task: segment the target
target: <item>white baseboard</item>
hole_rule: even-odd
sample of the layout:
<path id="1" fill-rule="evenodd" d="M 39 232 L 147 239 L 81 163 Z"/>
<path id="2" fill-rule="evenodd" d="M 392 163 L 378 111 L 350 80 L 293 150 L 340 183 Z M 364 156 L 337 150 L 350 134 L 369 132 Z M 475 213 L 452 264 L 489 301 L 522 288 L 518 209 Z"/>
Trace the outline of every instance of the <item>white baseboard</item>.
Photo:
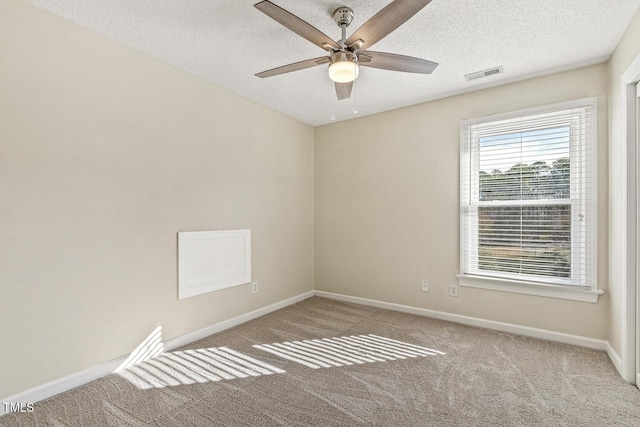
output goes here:
<path id="1" fill-rule="evenodd" d="M 0 416 L 6 414 L 5 407 L 1 402 L 9 402 L 26 404 L 30 402 L 37 402 L 55 395 L 72 389 L 112 373 L 127 359 L 127 355 L 45 384 L 15 395 L 0 400 Z M 250 312 L 233 318 L 169 340 L 164 343 L 165 350 L 170 351 L 211 335 L 244 323 L 314 296 L 314 292 L 310 291 L 299 295 Z"/>
<path id="2" fill-rule="evenodd" d="M 294 304 L 314 296 L 314 291 L 310 291 L 299 295 L 259 309 L 233 318 L 175 338 L 168 340 L 164 343 L 165 351 L 171 351 L 175 349 L 186 345 L 206 337 L 220 332 L 278 310 Z"/>
<path id="3" fill-rule="evenodd" d="M 211 335 L 244 323 L 309 298 L 315 296 L 429 317 L 477 327 L 495 330 L 600 350 L 606 351 L 617 370 L 621 372 L 621 358 L 607 341 L 535 328 L 500 322 L 409 306 L 316 290 L 307 292 L 299 295 L 239 316 L 169 340 L 164 343 L 165 350 L 170 351 Z M 20 402 L 25 404 L 29 402 L 36 402 L 77 387 L 114 372 L 129 356 L 123 356 L 116 359 L 6 398 L 0 402 Z M 5 413 L 4 405 L 0 405 L 0 416 Z"/>
<path id="4" fill-rule="evenodd" d="M 2 399 L 2 403 L 9 402 L 15 403 L 18 402 L 24 404 L 37 402 L 85 384 L 111 373 L 127 358 L 123 357 L 87 369 L 36 387 L 21 393 Z M 8 412 L 5 409 L 5 405 L 1 403 L 0 410 L 0 417 Z"/>
<path id="5" fill-rule="evenodd" d="M 609 342 L 606 342 L 606 349 L 607 354 L 620 375 L 624 378 L 622 367 L 622 361 L 621 357 L 610 344 Z"/>
<path id="6" fill-rule="evenodd" d="M 606 351 L 611 356 L 611 354 L 617 355 L 607 341 L 541 329 L 506 323 L 461 315 L 391 303 L 316 290 L 314 293 L 315 296 L 391 310 L 444 320 L 471 326 L 479 327 L 531 337 Z M 608 352 L 610 348 L 612 353 Z"/>

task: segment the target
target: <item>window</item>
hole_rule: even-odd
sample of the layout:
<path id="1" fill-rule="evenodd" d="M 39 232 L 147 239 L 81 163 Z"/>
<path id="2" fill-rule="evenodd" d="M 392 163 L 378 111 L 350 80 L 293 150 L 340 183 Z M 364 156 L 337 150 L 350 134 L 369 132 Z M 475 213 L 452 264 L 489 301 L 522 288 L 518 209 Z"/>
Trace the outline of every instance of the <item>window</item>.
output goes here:
<path id="1" fill-rule="evenodd" d="M 595 144 L 596 99 L 587 99 L 509 114 L 461 121 L 461 264 L 460 285 L 471 286 L 595 302 L 599 293 L 596 284 L 596 193 Z"/>

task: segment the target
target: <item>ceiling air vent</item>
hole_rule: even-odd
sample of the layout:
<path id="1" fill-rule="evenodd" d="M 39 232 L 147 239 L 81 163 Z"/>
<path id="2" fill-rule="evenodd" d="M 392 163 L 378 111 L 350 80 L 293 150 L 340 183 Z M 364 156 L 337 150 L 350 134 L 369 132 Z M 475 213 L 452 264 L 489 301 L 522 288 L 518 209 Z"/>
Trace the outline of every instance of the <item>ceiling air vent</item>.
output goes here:
<path id="1" fill-rule="evenodd" d="M 498 66 L 500 67 L 496 67 L 489 69 L 468 74 L 465 75 L 465 80 L 467 81 L 471 81 L 486 77 L 497 74 L 499 74 L 503 73 L 503 66 Z"/>

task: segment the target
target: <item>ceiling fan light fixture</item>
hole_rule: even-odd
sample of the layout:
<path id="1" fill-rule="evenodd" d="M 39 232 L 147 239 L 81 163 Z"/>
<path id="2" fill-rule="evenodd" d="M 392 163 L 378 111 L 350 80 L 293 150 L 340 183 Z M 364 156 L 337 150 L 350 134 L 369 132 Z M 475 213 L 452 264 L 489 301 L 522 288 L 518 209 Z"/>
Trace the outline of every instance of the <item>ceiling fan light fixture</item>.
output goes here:
<path id="1" fill-rule="evenodd" d="M 335 22 L 341 30 L 342 38 L 335 41 L 310 24 L 288 11 L 267 0 L 262 0 L 254 5 L 260 11 L 285 27 L 329 53 L 329 57 L 325 56 L 304 60 L 257 73 L 257 77 L 262 78 L 274 76 L 329 63 L 328 71 L 330 78 L 333 82 L 338 100 L 349 99 L 354 86 L 353 82 L 358 78 L 360 64 L 366 67 L 420 74 L 431 74 L 438 65 L 434 62 L 410 56 L 388 53 L 371 51 L 367 49 L 388 35 L 430 3 L 433 0 L 393 0 L 366 22 L 347 39 L 346 30 L 352 23 L 354 15 L 353 10 L 345 6 L 335 9 L 333 15 Z"/>
<path id="2" fill-rule="evenodd" d="M 359 66 L 355 62 L 349 61 L 340 61 L 332 63 L 329 67 L 329 75 L 331 79 L 335 82 L 340 83 L 348 83 L 354 81 L 358 77 L 359 73 Z"/>
<path id="3" fill-rule="evenodd" d="M 329 67 L 329 76 L 334 82 L 341 83 L 348 83 L 353 81 L 359 76 L 359 67 L 356 55 L 350 52 L 334 52 L 331 56 L 331 63 Z"/>

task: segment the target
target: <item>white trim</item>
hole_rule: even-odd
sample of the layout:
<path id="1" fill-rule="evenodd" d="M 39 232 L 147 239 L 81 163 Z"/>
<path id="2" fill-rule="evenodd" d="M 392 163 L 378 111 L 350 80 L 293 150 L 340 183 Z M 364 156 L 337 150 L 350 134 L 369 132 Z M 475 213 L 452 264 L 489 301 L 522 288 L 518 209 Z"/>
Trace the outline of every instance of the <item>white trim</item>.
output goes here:
<path id="1" fill-rule="evenodd" d="M 598 297 L 604 293 L 604 291 L 579 288 L 573 288 L 569 286 L 548 285 L 530 282 L 512 280 L 510 279 L 500 279 L 492 277 L 485 277 L 465 275 L 458 275 L 459 286 L 523 294 L 577 301 L 592 303 L 597 303 Z"/>
<path id="2" fill-rule="evenodd" d="M 316 290 L 315 296 L 391 310 L 433 318 L 476 327 L 506 332 L 518 335 L 531 337 L 588 348 L 605 351 L 609 354 L 608 346 L 610 348 L 608 341 L 570 334 L 512 324 L 438 311 L 357 297 Z M 614 355 L 616 353 L 611 349 Z"/>
<path id="3" fill-rule="evenodd" d="M 314 291 L 309 291 L 299 295 L 273 304 L 230 319 L 178 337 L 169 340 L 165 342 L 165 350 L 170 351 L 209 336 L 239 325 L 294 304 L 314 296 Z"/>
<path id="4" fill-rule="evenodd" d="M 640 79 L 640 54 L 630 64 L 624 73 L 622 74 L 621 79 L 624 85 L 634 83 Z"/>
<path id="5" fill-rule="evenodd" d="M 629 230 L 630 226 L 635 229 L 636 224 L 630 225 L 630 218 L 635 222 L 635 213 L 637 201 L 635 192 L 637 167 L 636 160 L 627 155 L 629 151 L 635 154 L 635 126 L 631 126 L 635 120 L 629 121 L 630 109 L 630 95 L 636 100 L 630 85 L 640 80 L 640 54 L 631 63 L 621 77 L 619 89 L 621 94 L 623 115 L 622 120 L 622 133 L 624 139 L 622 145 L 622 158 L 627 160 L 621 166 L 623 170 L 621 174 L 624 178 L 621 184 L 622 190 L 622 205 L 626 207 L 623 211 L 623 226 L 625 230 Z M 633 384 L 636 380 L 636 254 L 637 250 L 635 238 L 629 239 L 628 234 L 624 233 L 622 240 L 623 259 L 625 260 L 625 267 L 622 272 L 623 291 L 622 336 L 621 375 L 627 381 Z"/>
<path id="6" fill-rule="evenodd" d="M 307 292 L 299 295 L 253 311 L 170 340 L 165 343 L 165 350 L 170 351 L 213 334 L 217 333 L 315 296 L 413 314 L 478 327 L 495 330 L 588 348 L 606 351 L 616 369 L 620 372 L 622 363 L 620 357 L 607 341 L 535 328 L 500 322 L 409 306 L 316 290 Z M 127 355 L 116 359 L 3 399 L 2 402 L 36 402 L 82 385 L 111 373 L 125 360 Z M 4 414 L 4 405 L 0 405 L 0 417 Z"/>
<path id="7" fill-rule="evenodd" d="M 597 250 L 598 246 L 597 231 L 597 134 L 598 101 L 595 96 L 545 105 L 460 120 L 460 268 L 459 283 L 463 286 L 595 303 L 603 292 L 597 288 Z M 571 131 L 570 154 L 571 161 L 577 160 L 578 169 L 571 168 L 571 197 L 567 199 L 547 200 L 480 201 L 478 176 L 481 152 L 478 145 L 483 135 L 493 135 L 500 123 L 499 132 L 517 132 L 530 128 L 531 119 L 542 117 L 571 119 L 571 126 L 578 124 L 585 130 L 577 137 Z M 571 274 L 568 280 L 555 277 L 530 279 L 527 275 L 514 274 L 491 271 L 492 280 L 480 270 L 479 249 L 479 207 L 486 206 L 573 205 L 579 203 L 577 211 L 586 214 L 586 222 L 571 216 Z M 593 120 L 586 120 L 585 115 Z"/>
<path id="8" fill-rule="evenodd" d="M 31 402 L 37 402 L 80 386 L 107 375 L 117 369 L 127 357 L 121 357 L 70 375 L 30 389 L 21 393 L 2 399 L 1 402 L 20 402 L 24 404 Z M 0 417 L 6 413 L 4 405 L 0 405 Z"/>
<path id="9" fill-rule="evenodd" d="M 637 330 L 636 283 L 636 268 L 637 244 L 636 240 L 637 232 L 636 228 L 637 224 L 637 189 L 636 174 L 637 170 L 636 131 L 636 110 L 635 85 L 626 84 L 625 98 L 628 102 L 625 112 L 626 126 L 625 134 L 624 155 L 626 162 L 624 166 L 626 183 L 624 193 L 626 210 L 624 219 L 625 235 L 625 273 L 624 286 L 627 290 L 623 294 L 627 301 L 622 305 L 627 307 L 626 319 L 635 335 L 628 341 L 629 348 L 627 349 L 628 359 L 626 366 L 627 374 L 629 378 L 627 381 L 632 383 L 635 381 L 638 369 L 637 365 L 637 351 L 636 334 Z"/>
<path id="10" fill-rule="evenodd" d="M 29 402 L 37 402 L 80 386 L 112 373 L 127 359 L 127 355 L 53 381 L 1 400 L 1 402 L 21 402 L 25 404 Z M 211 335 L 225 330 L 310 298 L 314 296 L 314 291 L 309 291 L 296 296 L 215 324 L 193 332 L 166 341 L 164 345 L 166 351 L 170 351 Z M 4 405 L 0 405 L 0 417 L 5 414 Z"/>
<path id="11" fill-rule="evenodd" d="M 606 342 L 606 350 L 607 354 L 615 367 L 621 376 L 622 376 L 622 360 L 620 356 L 610 344 L 609 342 Z"/>

